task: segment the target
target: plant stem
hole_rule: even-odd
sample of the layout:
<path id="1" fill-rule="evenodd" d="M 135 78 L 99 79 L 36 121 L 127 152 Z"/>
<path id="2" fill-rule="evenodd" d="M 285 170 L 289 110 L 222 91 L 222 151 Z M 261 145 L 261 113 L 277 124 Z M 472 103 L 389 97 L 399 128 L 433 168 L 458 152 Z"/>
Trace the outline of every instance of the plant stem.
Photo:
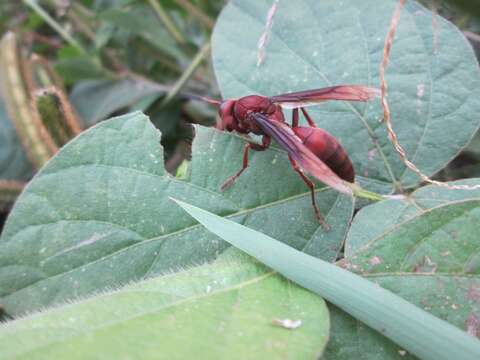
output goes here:
<path id="1" fill-rule="evenodd" d="M 212 29 L 214 25 L 214 20 L 199 8 L 191 3 L 187 0 L 174 0 L 177 4 L 199 20 L 201 22 L 210 29 Z"/>
<path id="2" fill-rule="evenodd" d="M 169 103 L 172 98 L 176 96 L 181 89 L 186 83 L 190 78 L 209 52 L 211 45 L 208 41 L 198 52 L 195 56 L 191 63 L 167 94 L 162 102 L 162 107 Z"/>
<path id="3" fill-rule="evenodd" d="M 183 44 L 186 42 L 183 36 L 180 31 L 169 17 L 165 10 L 157 0 L 148 0 L 149 4 L 153 8 L 157 15 L 168 31 L 179 44 Z"/>
<path id="4" fill-rule="evenodd" d="M 480 35 L 477 34 L 473 32 L 466 30 L 463 32 L 466 37 L 470 40 L 480 43 Z"/>
<path id="5" fill-rule="evenodd" d="M 1 210 L 5 202 L 6 203 L 14 201 L 18 196 L 26 185 L 26 182 L 19 181 L 13 180 L 0 180 L 0 208 Z"/>
<path id="6" fill-rule="evenodd" d="M 49 25 L 67 42 L 71 45 L 79 50 L 82 54 L 86 54 L 87 52 L 78 41 L 77 41 L 57 22 L 41 7 L 37 3 L 35 0 L 23 0 L 26 5 L 30 7 L 34 11 Z"/>
<path id="7" fill-rule="evenodd" d="M 352 190 L 354 196 L 356 197 L 363 198 L 374 201 L 379 201 L 384 200 L 388 197 L 386 197 L 380 194 L 366 190 L 355 184 L 349 184 L 349 185 Z"/>
<path id="8" fill-rule="evenodd" d="M 83 14 L 83 16 L 90 17 L 88 18 L 93 18 L 95 15 L 96 14 L 78 2 L 74 2 L 76 1 L 72 2 L 72 8 Z"/>

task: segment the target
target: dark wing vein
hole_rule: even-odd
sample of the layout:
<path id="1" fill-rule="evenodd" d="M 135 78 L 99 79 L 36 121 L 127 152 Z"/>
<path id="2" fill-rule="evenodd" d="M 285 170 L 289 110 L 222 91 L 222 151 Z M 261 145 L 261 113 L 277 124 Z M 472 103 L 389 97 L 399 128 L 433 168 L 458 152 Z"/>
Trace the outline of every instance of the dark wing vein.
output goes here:
<path id="1" fill-rule="evenodd" d="M 338 85 L 340 86 L 335 86 L 317 89 L 303 91 L 285 94 L 269 97 L 272 102 L 277 103 L 285 107 L 291 108 L 307 106 L 330 100 L 357 101 L 368 101 L 379 96 L 380 93 L 378 89 L 360 85 Z"/>

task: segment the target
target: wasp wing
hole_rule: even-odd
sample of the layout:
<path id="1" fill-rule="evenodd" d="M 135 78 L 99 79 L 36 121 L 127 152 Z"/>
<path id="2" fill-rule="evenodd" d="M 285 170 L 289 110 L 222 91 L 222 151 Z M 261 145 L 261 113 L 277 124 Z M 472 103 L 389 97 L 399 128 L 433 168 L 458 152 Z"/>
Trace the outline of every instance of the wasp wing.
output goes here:
<path id="1" fill-rule="evenodd" d="M 358 85 L 341 85 L 297 92 L 268 97 L 272 102 L 277 103 L 284 108 L 290 109 L 314 105 L 325 101 L 332 100 L 355 101 L 368 101 L 379 96 L 380 92 L 378 89 L 370 87 Z"/>
<path id="2" fill-rule="evenodd" d="M 265 133 L 277 141 L 280 145 L 301 168 L 322 182 L 342 193 L 352 193 L 351 188 L 321 160 L 307 148 L 288 125 L 282 122 L 274 120 L 270 120 L 267 116 L 259 113 L 252 113 L 251 116 Z"/>

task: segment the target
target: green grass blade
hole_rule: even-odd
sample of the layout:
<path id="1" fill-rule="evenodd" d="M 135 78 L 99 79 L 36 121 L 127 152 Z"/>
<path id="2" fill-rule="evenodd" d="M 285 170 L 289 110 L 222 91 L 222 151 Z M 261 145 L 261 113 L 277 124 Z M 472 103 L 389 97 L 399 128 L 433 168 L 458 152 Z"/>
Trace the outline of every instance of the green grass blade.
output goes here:
<path id="1" fill-rule="evenodd" d="M 252 256 L 296 283 L 318 294 L 398 344 L 411 353 L 423 359 L 480 359 L 480 341 L 448 323 L 411 304 L 398 296 L 363 278 L 333 265 L 296 250 L 268 236 L 188 204 L 175 200 L 186 211 L 210 231 Z"/>

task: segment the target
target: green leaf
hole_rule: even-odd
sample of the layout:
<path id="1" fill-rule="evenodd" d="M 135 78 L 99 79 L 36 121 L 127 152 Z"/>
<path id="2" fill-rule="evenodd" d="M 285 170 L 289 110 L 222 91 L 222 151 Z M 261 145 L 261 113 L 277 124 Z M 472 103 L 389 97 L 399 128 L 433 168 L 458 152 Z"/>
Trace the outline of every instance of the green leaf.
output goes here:
<path id="1" fill-rule="evenodd" d="M 70 99 L 79 114 L 86 124 L 91 125 L 105 119 L 116 111 L 126 108 L 134 104 L 139 100 L 147 96 L 161 92 L 159 87 L 145 81 L 129 79 L 119 80 L 88 80 L 78 83 L 72 91 Z"/>
<path id="2" fill-rule="evenodd" d="M 474 136 L 474 137 L 465 150 L 467 152 L 477 157 L 478 158 L 480 158 L 480 132 Z"/>
<path id="3" fill-rule="evenodd" d="M 112 8 L 99 14 L 99 18 L 115 25 L 123 31 L 127 31 L 144 39 L 159 50 L 172 57 L 182 59 L 185 57 L 176 45 L 175 41 L 162 26 L 155 14 L 151 9 L 145 6 L 134 6 L 127 9 L 118 9 Z"/>
<path id="4" fill-rule="evenodd" d="M 458 192 L 429 187 L 416 192 L 412 200 L 422 209 L 414 211 L 412 206 L 404 209 L 403 213 L 387 203 L 383 205 L 383 213 L 385 217 L 392 216 L 395 222 L 402 215 L 409 220 L 395 226 L 386 226 L 383 234 L 375 236 L 377 229 L 371 232 L 372 238 L 361 247 L 357 244 L 342 263 L 348 268 L 405 298 L 420 307 L 474 335 L 479 333 L 478 320 L 480 316 L 480 254 L 478 246 L 478 234 L 480 230 L 480 199 L 469 191 Z M 378 359 L 404 358 L 400 349 L 377 333 L 362 326 L 345 313 L 338 310 L 332 314 L 333 340 L 327 351 L 327 358 L 336 359 L 349 359 L 367 346 Z M 363 229 L 369 228 L 369 224 L 363 221 Z M 354 232 L 359 233 L 360 223 Z M 368 207 L 362 212 L 368 212 Z M 375 216 L 370 211 L 370 217 Z"/>
<path id="5" fill-rule="evenodd" d="M 233 0 L 226 7 L 219 18 L 213 36 L 213 62 L 220 88 L 225 98 L 234 98 L 254 93 L 273 95 L 294 91 L 319 88 L 335 84 L 363 84 L 379 87 L 379 67 L 382 57 L 384 39 L 397 1 L 357 0 L 333 1 L 304 0 L 300 3 L 292 1 L 279 3 L 273 19 L 273 25 L 265 51 L 265 62 L 257 67 L 258 53 L 257 44 L 265 29 L 266 17 L 272 2 L 249 0 Z M 388 96 L 395 130 L 410 159 L 426 174 L 431 175 L 443 168 L 469 141 L 479 126 L 479 118 L 471 115 L 480 113 L 480 72 L 473 51 L 464 37 L 451 23 L 440 17 L 436 17 L 436 26 L 432 26 L 432 13 L 412 1 L 408 1 L 402 13 L 387 72 Z M 379 121 L 383 115 L 378 101 L 369 104 L 361 103 L 331 102 L 309 109 L 317 124 L 339 138 L 351 157 L 360 182 L 366 182 L 370 189 L 392 189 L 392 182 L 400 182 L 408 188 L 420 183 L 416 175 L 407 170 L 387 138 L 384 126 Z"/>
<path id="6" fill-rule="evenodd" d="M 70 55 L 68 52 L 66 56 L 59 55 L 59 60 L 55 64 L 55 69 L 61 76 L 63 81 L 68 85 L 73 85 L 78 82 L 87 79 L 102 79 L 107 77 L 108 73 L 96 62 L 91 57 L 83 56 L 79 56 L 75 54 Z"/>
<path id="7" fill-rule="evenodd" d="M 0 179 L 7 180 L 26 180 L 32 176 L 33 170 L 20 143 L 14 127 L 8 117 L 2 97 L 0 96 Z"/>
<path id="8" fill-rule="evenodd" d="M 174 178 L 164 171 L 160 135 L 142 113 L 132 113 L 100 124 L 84 132 L 64 147 L 35 177 L 17 201 L 5 226 L 0 242 L 0 301 L 8 313 L 15 316 L 137 279 L 213 260 L 230 246 L 199 226 L 179 208 L 172 205 L 167 197 L 172 196 L 206 208 L 210 211 L 264 232 L 299 249 L 304 249 L 329 261 L 335 261 L 342 246 L 353 211 L 353 202 L 351 198 L 326 188 L 318 188 L 317 199 L 321 211 L 333 229 L 326 233 L 315 219 L 308 188 L 291 168 L 285 153 L 274 149 L 263 152 L 252 152 L 250 159 L 251 165 L 233 186 L 222 194 L 219 190 L 221 184 L 241 167 L 244 141 L 234 135 L 198 126 L 189 173 L 185 181 Z"/>
<path id="9" fill-rule="evenodd" d="M 266 235 L 227 220 L 196 207 L 177 200 L 179 205 L 210 231 L 300 285 L 318 294 L 369 326 L 375 329 L 407 350 L 423 359 L 451 359 L 457 357 L 463 359 L 478 359 L 480 355 L 480 342 L 446 322 L 415 306 L 376 284 L 338 267 L 298 251 Z M 442 305 L 449 298 L 436 299 L 430 288 L 431 301 L 429 305 Z M 406 287 L 407 291 L 415 293 L 419 290 L 414 287 Z M 469 210 L 474 205 L 465 207 Z M 462 213 L 459 208 L 456 213 Z M 366 267 L 368 262 L 362 262 Z M 368 351 L 374 350 L 368 347 Z"/>
<path id="10" fill-rule="evenodd" d="M 98 294 L 94 297 L 11 322 L 0 328 L 0 346 L 2 350 L 2 358 L 69 359 L 96 358 L 107 349 L 109 358 L 174 359 L 184 359 L 193 356 L 205 359 L 221 358 L 242 359 L 315 359 L 322 353 L 328 339 L 329 319 L 326 304 L 321 298 L 291 283 L 247 257 L 230 255 L 214 263 L 140 282 L 113 292 Z M 301 326 L 293 331 L 272 325 L 274 319 L 301 320 Z"/>
<path id="11" fill-rule="evenodd" d="M 391 231 L 400 224 L 415 217 L 424 213 L 432 208 L 462 200 L 480 199 L 480 189 L 476 190 L 453 190 L 433 185 L 421 188 L 413 193 L 405 200 L 388 200 L 379 202 L 362 208 L 355 217 L 350 228 L 345 246 L 345 254 L 347 257 L 352 256 L 364 246 L 375 239 L 382 236 L 386 233 Z M 456 185 L 467 185 L 474 186 L 480 183 L 480 179 L 470 179 L 450 183 Z"/>

